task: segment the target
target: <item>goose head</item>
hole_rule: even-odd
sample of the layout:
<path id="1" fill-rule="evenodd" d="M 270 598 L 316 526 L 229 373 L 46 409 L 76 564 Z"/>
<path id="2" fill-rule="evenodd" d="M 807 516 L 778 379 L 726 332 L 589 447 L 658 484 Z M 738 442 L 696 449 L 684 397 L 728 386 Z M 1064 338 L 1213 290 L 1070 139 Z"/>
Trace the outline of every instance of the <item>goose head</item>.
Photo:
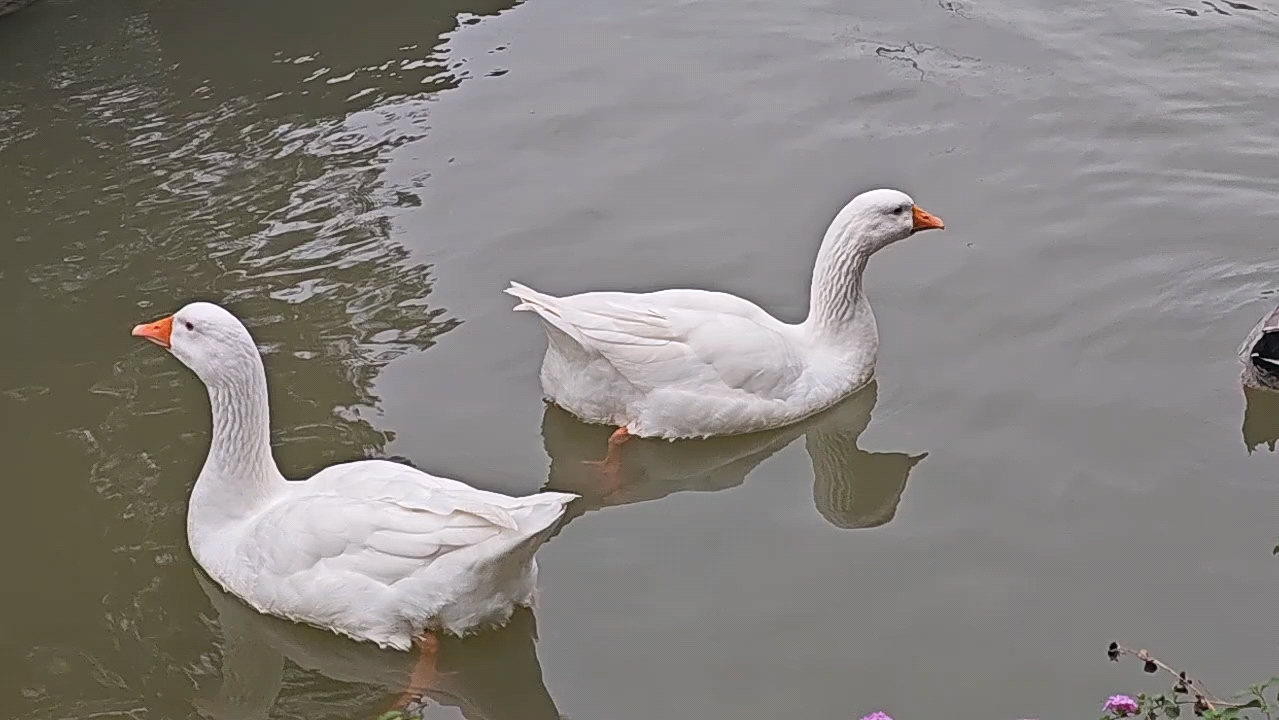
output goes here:
<path id="1" fill-rule="evenodd" d="M 917 206 L 909 195 L 893 189 L 878 189 L 862 193 L 853 198 L 840 212 L 832 222 L 827 238 L 841 244 L 849 245 L 851 249 L 868 255 L 921 231 L 945 228 L 942 220 Z"/>
<path id="2" fill-rule="evenodd" d="M 196 302 L 186 305 L 174 314 L 149 323 L 139 324 L 133 328 L 132 335 L 143 338 L 165 349 L 190 369 L 209 387 L 222 387 L 245 382 L 261 371 L 261 360 L 256 345 L 247 329 L 233 314 L 218 305 L 205 302 Z"/>

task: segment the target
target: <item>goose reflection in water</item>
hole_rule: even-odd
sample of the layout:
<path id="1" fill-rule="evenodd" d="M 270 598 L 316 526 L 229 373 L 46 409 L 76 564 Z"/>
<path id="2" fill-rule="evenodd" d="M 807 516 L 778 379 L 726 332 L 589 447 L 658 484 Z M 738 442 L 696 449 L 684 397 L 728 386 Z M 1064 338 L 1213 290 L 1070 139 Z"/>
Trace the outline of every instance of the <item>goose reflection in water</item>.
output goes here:
<path id="1" fill-rule="evenodd" d="M 220 684 L 212 692 L 199 691 L 193 702 L 201 715 L 212 720 L 266 720 L 285 684 L 285 658 L 304 670 L 353 686 L 354 695 L 340 696 L 329 689 L 309 693 L 291 686 L 285 701 L 292 706 L 286 715 L 312 717 L 327 715 L 375 719 L 391 706 L 388 699 L 408 685 L 416 657 L 411 653 L 380 649 L 369 643 L 361 643 L 318 629 L 261 614 L 219 588 L 197 569 L 197 580 L 216 612 L 223 641 Z M 436 686 L 424 691 L 410 716 L 432 717 L 432 705 L 455 710 L 443 716 L 456 717 L 458 713 L 467 720 L 559 720 L 560 715 L 544 683 L 536 649 L 536 620 L 532 611 L 520 607 L 505 626 L 462 639 L 451 637 L 441 638 Z M 297 707 L 312 702 L 316 707 Z"/>
<path id="2" fill-rule="evenodd" d="M 1272 453 L 1276 448 L 1276 444 L 1279 440 L 1279 393 L 1244 386 L 1245 409 L 1241 429 L 1245 446 L 1250 454 L 1264 444 Z"/>
<path id="3" fill-rule="evenodd" d="M 814 470 L 814 503 L 818 512 L 831 524 L 842 529 L 872 528 L 884 525 L 894 517 L 911 470 L 928 454 L 911 455 L 897 452 L 878 453 L 861 450 L 856 442 L 869 423 L 877 397 L 877 383 L 873 383 L 831 408 L 803 422 L 775 430 L 744 435 L 672 442 L 635 437 L 624 446 L 621 459 L 621 480 L 614 489 L 600 483 L 600 473 L 590 463 L 603 455 L 612 428 L 582 423 L 566 411 L 547 403 L 542 428 L 545 449 L 551 459 L 550 476 L 543 489 L 579 493 L 582 497 L 571 505 L 560 527 L 592 509 L 659 499 L 679 491 L 712 492 L 738 486 L 755 467 L 802 435 Z"/>

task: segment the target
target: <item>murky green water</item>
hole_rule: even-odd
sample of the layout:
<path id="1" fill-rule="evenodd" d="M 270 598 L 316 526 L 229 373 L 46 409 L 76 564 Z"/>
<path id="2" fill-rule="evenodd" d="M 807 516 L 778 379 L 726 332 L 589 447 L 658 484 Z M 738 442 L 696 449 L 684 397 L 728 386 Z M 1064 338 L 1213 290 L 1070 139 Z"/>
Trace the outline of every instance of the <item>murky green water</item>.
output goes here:
<path id="1" fill-rule="evenodd" d="M 444 3 L 46 1 L 0 21 L 0 338 L 0 449 L 7 461 L 0 713 L 11 718 L 375 718 L 404 682 L 406 658 L 253 614 L 203 581 L 185 547 L 185 498 L 208 441 L 207 403 L 197 381 L 173 360 L 128 336 L 129 327 L 197 298 L 227 303 L 248 322 L 267 354 L 280 464 L 296 477 L 338 460 L 391 456 L 492 489 L 523 494 L 545 486 L 586 495 L 542 554 L 541 606 L 502 631 L 443 647 L 439 718 L 857 717 L 880 708 L 901 719 L 1088 718 L 1107 693 L 1160 687 L 1104 660 L 1110 639 L 1152 648 L 1226 693 L 1279 668 L 1274 612 L 1279 403 L 1255 399 L 1246 418 L 1233 352 L 1274 299 L 1279 140 L 1279 8 L 1157 2 L 836 2 Z M 608 498 L 594 491 L 578 460 L 601 457 L 607 434 L 542 405 L 537 380 L 542 331 L 500 291 L 513 278 L 553 293 L 695 285 L 744 294 L 788 320 L 803 317 L 813 254 L 829 219 L 850 195 L 873 186 L 901 187 L 948 224 L 877 255 L 866 279 L 883 340 L 876 388 L 802 427 L 736 440 L 627 446 L 625 488 Z"/>

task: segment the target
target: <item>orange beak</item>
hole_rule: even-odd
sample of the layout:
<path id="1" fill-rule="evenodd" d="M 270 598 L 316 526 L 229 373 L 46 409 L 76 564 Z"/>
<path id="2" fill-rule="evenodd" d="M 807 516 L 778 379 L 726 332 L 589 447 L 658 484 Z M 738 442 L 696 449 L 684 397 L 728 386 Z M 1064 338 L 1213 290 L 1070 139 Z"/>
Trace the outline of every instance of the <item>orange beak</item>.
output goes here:
<path id="1" fill-rule="evenodd" d="M 136 325 L 132 330 L 132 336 L 141 337 L 165 349 L 170 349 L 170 339 L 172 328 L 173 316 L 168 316 L 153 322 Z"/>
<path id="2" fill-rule="evenodd" d="M 944 229 L 944 222 L 939 218 L 925 211 L 917 206 L 913 206 L 913 230 L 917 232 L 922 230 L 935 229 Z"/>

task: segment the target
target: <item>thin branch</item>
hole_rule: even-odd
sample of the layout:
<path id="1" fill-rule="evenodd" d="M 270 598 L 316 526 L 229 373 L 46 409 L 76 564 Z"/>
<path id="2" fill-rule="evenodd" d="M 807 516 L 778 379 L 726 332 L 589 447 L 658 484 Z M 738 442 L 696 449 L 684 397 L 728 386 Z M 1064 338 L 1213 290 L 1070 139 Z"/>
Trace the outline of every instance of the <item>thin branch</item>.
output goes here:
<path id="1" fill-rule="evenodd" d="M 1152 655 L 1145 649 L 1133 650 L 1123 646 L 1116 642 L 1111 642 L 1108 651 L 1109 660 L 1117 662 L 1121 656 L 1128 655 L 1136 658 L 1144 663 L 1144 669 L 1150 673 L 1162 670 L 1176 678 L 1176 683 L 1173 688 L 1174 692 L 1194 696 L 1196 710 L 1215 711 L 1219 708 L 1240 707 L 1246 703 L 1235 703 L 1224 701 L 1190 678 L 1186 672 L 1177 670 Z"/>

